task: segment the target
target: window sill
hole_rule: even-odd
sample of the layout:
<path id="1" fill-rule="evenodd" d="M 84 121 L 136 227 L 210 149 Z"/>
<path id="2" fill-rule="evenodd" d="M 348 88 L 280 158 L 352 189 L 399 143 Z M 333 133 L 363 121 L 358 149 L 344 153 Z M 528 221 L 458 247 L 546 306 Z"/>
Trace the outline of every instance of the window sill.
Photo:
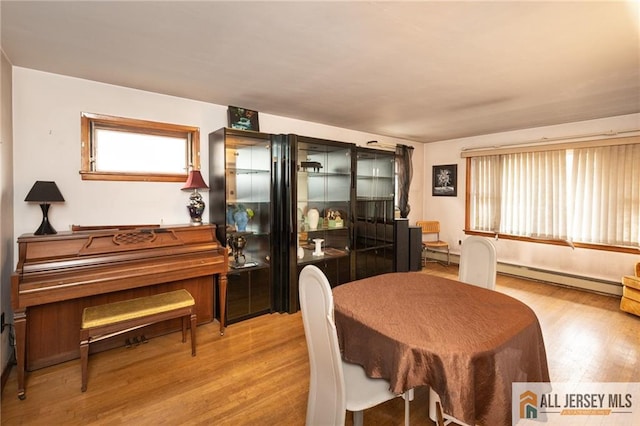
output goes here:
<path id="1" fill-rule="evenodd" d="M 175 175 L 157 174 L 136 174 L 130 173 L 108 172 L 86 172 L 80 171 L 80 173 L 82 180 L 116 181 L 134 181 L 157 182 L 181 182 L 183 183 L 188 179 L 186 174 Z"/>
<path id="2" fill-rule="evenodd" d="M 500 239 L 546 244 L 576 248 L 589 249 L 623 253 L 640 254 L 640 247 L 626 246 L 617 246 L 601 244 L 585 243 L 581 243 L 577 242 L 571 243 L 565 240 L 553 239 L 536 238 L 519 236 L 489 232 L 468 230 L 464 230 L 466 235 L 475 235 Z"/>

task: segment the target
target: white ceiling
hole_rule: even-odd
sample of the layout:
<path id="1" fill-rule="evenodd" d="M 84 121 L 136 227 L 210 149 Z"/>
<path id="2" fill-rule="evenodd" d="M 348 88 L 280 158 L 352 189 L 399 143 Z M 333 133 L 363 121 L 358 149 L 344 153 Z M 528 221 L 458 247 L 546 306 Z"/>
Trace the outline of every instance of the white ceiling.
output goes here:
<path id="1" fill-rule="evenodd" d="M 640 14 L 638 1 L 592 2 L 517 2 L 387 1 L 318 2 L 120 1 L 104 2 L 4 1 L 0 2 L 2 48 L 13 65 L 224 105 L 234 105 L 272 114 L 422 142 L 428 142 L 640 112 Z"/>

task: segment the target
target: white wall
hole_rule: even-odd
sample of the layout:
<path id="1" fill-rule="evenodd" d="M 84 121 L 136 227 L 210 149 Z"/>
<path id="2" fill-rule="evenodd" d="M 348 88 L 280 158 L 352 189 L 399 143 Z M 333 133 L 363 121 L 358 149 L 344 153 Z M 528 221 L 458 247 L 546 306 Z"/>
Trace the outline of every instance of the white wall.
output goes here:
<path id="1" fill-rule="evenodd" d="M 522 143 L 547 138 L 566 137 L 603 132 L 635 130 L 640 129 L 640 113 L 624 116 L 551 126 L 439 142 L 424 145 L 424 186 L 423 209 L 426 219 L 440 220 L 442 229 L 441 238 L 449 242 L 453 252 L 459 253 L 458 241 L 464 239 L 466 174 L 466 161 L 460 156 L 462 148 L 473 148 Z M 495 241 L 500 262 L 509 263 L 580 276 L 585 276 L 619 283 L 622 275 L 633 274 L 633 265 L 640 260 L 640 251 L 636 254 L 621 253 L 565 247 L 509 240 Z M 458 164 L 458 197 L 433 197 L 430 190 L 432 183 L 431 171 L 433 165 Z"/>
<path id="2" fill-rule="evenodd" d="M 15 265 L 13 254 L 14 241 L 12 212 L 13 208 L 13 149 L 12 126 L 12 74 L 11 65 L 3 52 L 0 52 L 0 59 L 1 63 L 0 74 L 0 189 L 0 269 L 1 273 L 0 300 L 1 313 L 5 313 L 5 323 L 12 323 L 11 304 L 11 288 L 10 277 Z M 11 348 L 9 342 L 9 328 L 5 328 L 1 336 L 0 351 L 0 371 L 4 372 L 11 358 Z"/>
<path id="3" fill-rule="evenodd" d="M 80 168 L 80 112 L 88 112 L 196 126 L 201 129 L 201 150 L 203 159 L 208 158 L 207 133 L 226 125 L 226 106 L 167 96 L 22 68 L 13 67 L 14 129 L 14 232 L 16 236 L 34 231 L 42 221 L 39 207 L 22 201 L 36 180 L 55 180 L 67 202 L 51 206 L 50 219 L 57 231 L 68 230 L 72 224 L 89 225 L 150 223 L 176 224 L 188 222 L 186 208 L 187 194 L 181 191 L 181 183 L 115 182 L 82 181 L 78 172 Z M 412 209 L 409 218 L 411 224 L 420 219 L 436 219 L 442 222 L 442 236 L 451 244 L 454 252 L 459 252 L 458 240 L 464 239 L 464 223 L 465 161 L 459 156 L 462 148 L 521 142 L 546 137 L 560 137 L 594 132 L 640 128 L 640 114 L 440 142 L 422 145 L 391 138 L 260 113 L 260 130 L 269 133 L 291 133 L 363 144 L 370 139 L 385 143 L 403 143 L 414 146 L 414 175 L 409 199 Z M 500 240 L 497 244 L 500 261 L 618 282 L 622 274 L 632 273 L 632 265 L 640 256 L 636 255 Z M 431 169 L 434 164 L 458 164 L 458 197 L 431 197 Z M 208 166 L 206 160 L 202 162 L 203 175 L 207 176 Z"/>
<path id="4" fill-rule="evenodd" d="M 39 206 L 24 202 L 24 197 L 36 180 L 54 180 L 65 198 L 65 203 L 51 205 L 49 218 L 56 231 L 68 231 L 71 225 L 141 224 L 156 223 L 170 224 L 187 223 L 189 218 L 186 208 L 188 194 L 180 190 L 182 183 L 124 182 L 81 181 L 80 174 L 80 112 L 88 112 L 194 126 L 200 127 L 202 168 L 203 176 L 208 174 L 208 133 L 227 125 L 227 106 L 212 104 L 125 88 L 18 67 L 14 67 L 14 190 L 15 236 L 34 232 L 42 218 Z M 261 113 L 259 118 L 261 131 L 268 133 L 292 133 L 361 144 L 373 139 L 388 143 L 409 143 L 399 140 Z M 420 217 L 422 202 L 419 187 L 410 194 L 410 202 L 414 207 L 413 214 Z M 414 163 L 420 165 L 422 158 L 422 144 L 415 145 Z"/>

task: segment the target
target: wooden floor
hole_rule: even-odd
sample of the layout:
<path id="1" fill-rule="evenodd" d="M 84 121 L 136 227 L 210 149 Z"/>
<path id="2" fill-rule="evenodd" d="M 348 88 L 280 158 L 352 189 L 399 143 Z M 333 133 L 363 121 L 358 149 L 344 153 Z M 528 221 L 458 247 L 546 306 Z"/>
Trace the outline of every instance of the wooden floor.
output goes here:
<path id="1" fill-rule="evenodd" d="M 85 425 L 89 424 L 170 425 L 304 425 L 309 373 L 306 346 L 300 313 L 267 315 L 229 326 L 224 337 L 219 336 L 217 322 L 198 327 L 197 357 L 191 357 L 189 343 L 182 344 L 179 332 L 157 338 L 136 347 L 111 350 L 90 356 L 88 391 L 80 392 L 81 373 L 79 360 L 27 373 L 27 399 L 21 402 L 16 395 L 16 373 L 14 368 L 2 393 L 1 425 Z M 536 312 L 542 325 L 552 381 L 599 382 L 640 382 L 640 318 L 618 311 L 619 299 L 499 275 L 497 290 L 524 301 Z M 364 412 L 365 425 L 403 425 L 403 401 L 396 399 Z M 420 387 L 411 406 L 411 425 L 433 425 L 427 418 L 427 391 Z M 430 263 L 423 272 L 452 277 L 457 277 L 457 266 L 446 267 Z M 347 414 L 347 424 L 351 425 L 351 416 Z"/>

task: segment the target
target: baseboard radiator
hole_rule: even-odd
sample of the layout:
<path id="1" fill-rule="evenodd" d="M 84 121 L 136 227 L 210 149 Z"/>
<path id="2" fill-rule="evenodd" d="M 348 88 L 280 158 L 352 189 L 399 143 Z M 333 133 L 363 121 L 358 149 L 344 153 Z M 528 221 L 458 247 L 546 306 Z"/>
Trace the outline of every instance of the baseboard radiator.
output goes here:
<path id="1" fill-rule="evenodd" d="M 546 270 L 524 266 L 498 262 L 498 273 L 516 276 L 533 280 L 547 282 L 563 286 L 581 289 L 607 295 L 618 296 L 622 296 L 622 287 L 621 282 L 616 282 L 600 279 Z"/>
<path id="2" fill-rule="evenodd" d="M 497 269 L 500 274 L 508 275 L 574 288 L 617 297 L 622 296 L 622 286 L 621 281 L 616 282 L 607 280 L 547 270 L 509 263 L 498 262 Z M 446 254 L 435 253 L 429 252 L 430 258 L 435 258 L 441 261 L 446 261 Z M 459 255 L 451 253 L 451 263 L 459 263 Z"/>

